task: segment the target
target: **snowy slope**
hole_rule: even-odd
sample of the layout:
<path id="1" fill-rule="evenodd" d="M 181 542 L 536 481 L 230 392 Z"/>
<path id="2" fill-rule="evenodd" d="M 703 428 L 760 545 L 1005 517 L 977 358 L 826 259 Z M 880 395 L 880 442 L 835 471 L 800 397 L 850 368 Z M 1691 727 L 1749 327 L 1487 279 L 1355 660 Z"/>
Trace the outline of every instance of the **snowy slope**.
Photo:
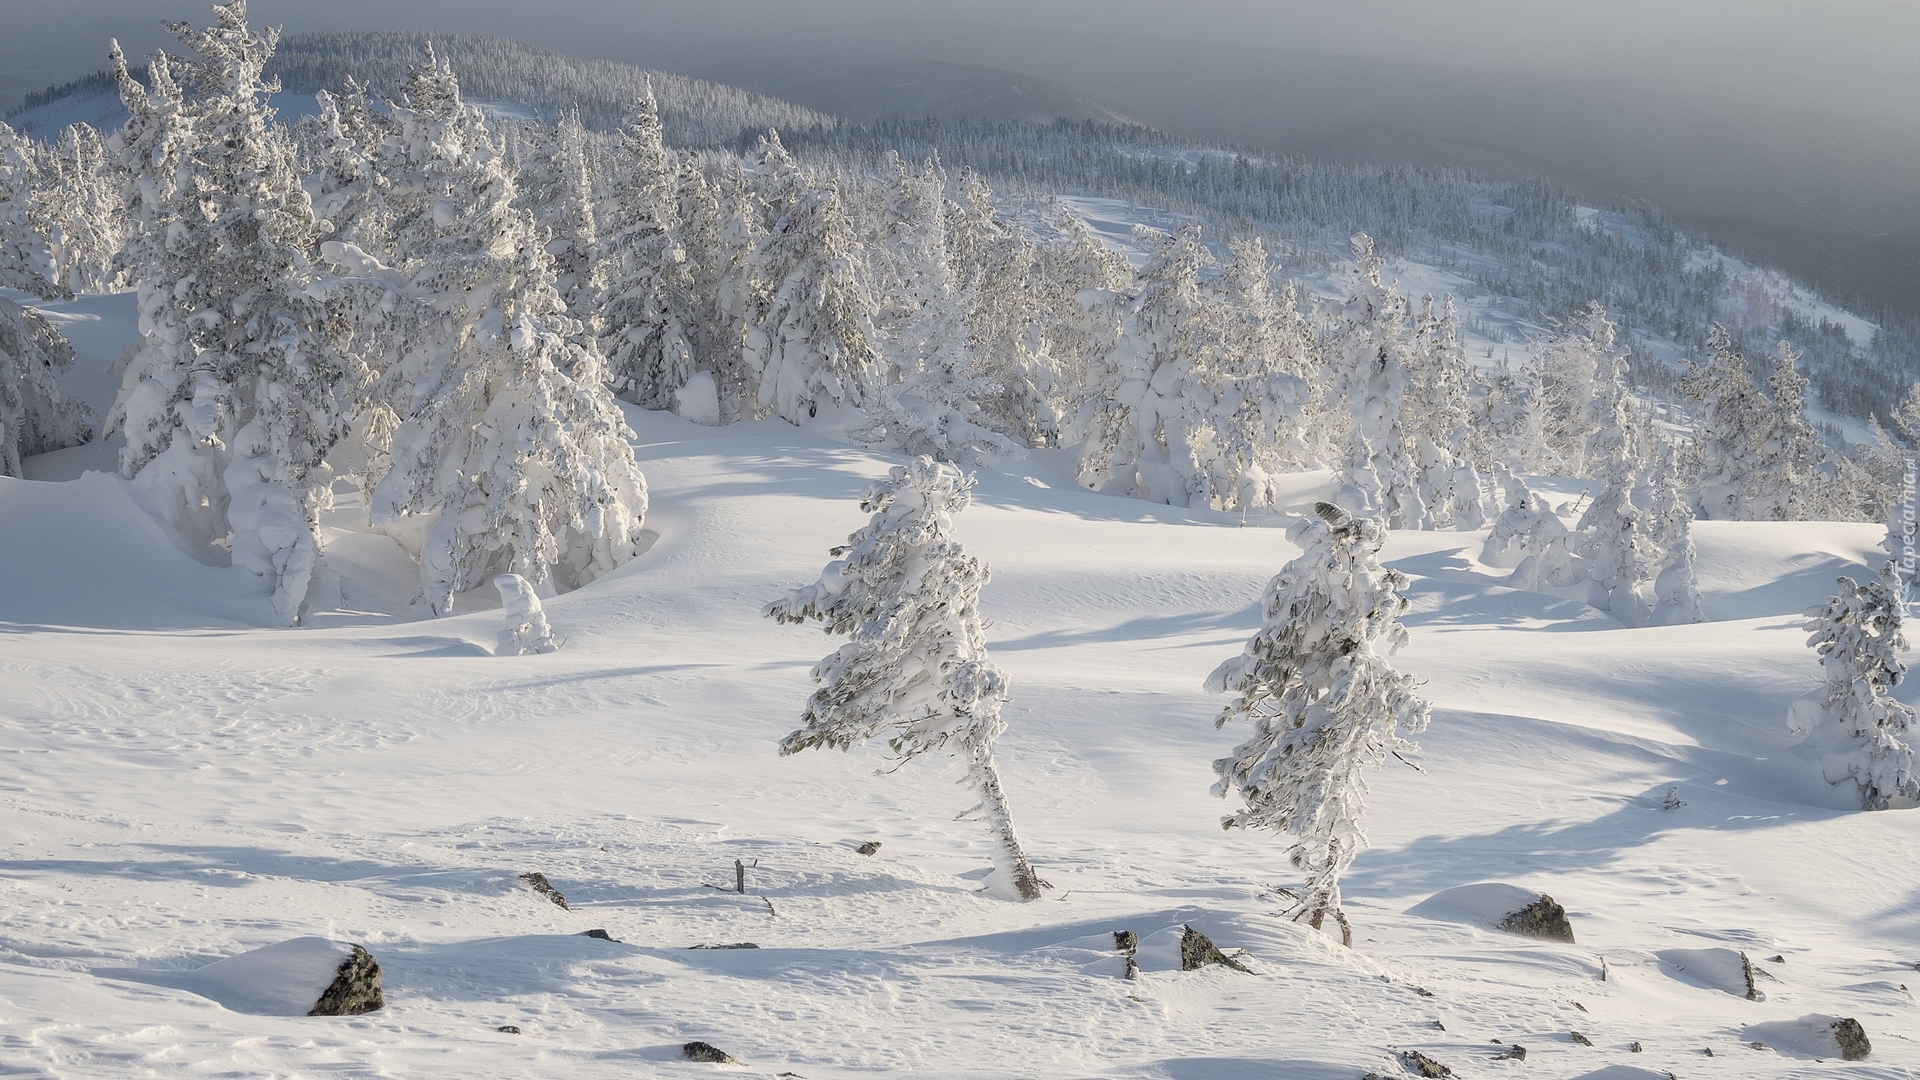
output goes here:
<path id="1" fill-rule="evenodd" d="M 1200 682 L 1255 629 L 1260 586 L 1293 552 L 1275 520 L 1189 511 L 1094 495 L 1034 462 L 984 472 L 960 535 L 995 573 L 983 597 L 993 655 L 1015 687 L 999 756 L 1023 832 L 1052 893 L 1024 906 L 980 894 L 989 836 L 964 810 L 958 769 L 923 760 L 893 774 L 876 753 L 775 756 L 831 639 L 760 618 L 759 605 L 816 575 L 828 549 L 861 523 L 857 494 L 890 460 L 774 421 L 710 430 L 661 414 L 629 412 L 654 497 L 648 553 L 608 578 L 546 604 L 564 649 L 541 657 L 490 656 L 499 614 L 486 598 L 441 621 L 412 613 L 403 568 L 342 511 L 330 550 L 357 596 L 302 630 L 276 630 L 251 578 L 176 551 L 113 476 L 0 483 L 0 1057 L 10 1075 L 692 1076 L 679 1044 L 704 1039 L 742 1059 L 741 1074 L 1341 1079 L 1402 1074 L 1391 1049 L 1418 1048 L 1465 1076 L 1914 1077 L 1920 813 L 1851 813 L 1790 746 L 1784 711 L 1816 674 L 1796 614 L 1873 554 L 1879 529 L 1865 525 L 1702 523 L 1695 529 L 1710 625 L 1628 630 L 1584 606 L 1502 587 L 1471 533 L 1394 533 L 1386 558 L 1415 579 L 1402 662 L 1437 706 L 1419 764 L 1375 776 L 1368 851 L 1346 881 L 1358 946 L 1350 951 L 1276 916 L 1292 876 L 1278 838 L 1221 833 L 1209 762 L 1236 743 Z M 254 1015 L 201 996 L 189 971 L 250 949 L 303 936 L 364 943 L 384 965 L 388 1008 L 350 1020 Z M 1409 910 L 1437 891 L 1485 881 L 1549 892 L 1571 911 L 1578 944 L 1540 943 Z M 1815 1064 L 1801 1017 L 1856 1016 L 1875 1043 L 1867 1062 Z M 131 323 L 112 297 L 64 314 L 88 357 L 112 356 Z M 1255 970 L 1179 972 L 1170 959 L 1183 923 L 1203 930 Z M 1727 992 L 1695 956 L 1744 950 L 1762 970 L 1760 1002 Z M 1126 982 L 1110 931 L 1140 934 L 1143 977 Z M 570 911 L 539 898 L 516 875 L 539 870 L 567 895 Z M 1495 1039 L 1528 1047 L 1526 1062 L 1491 1062 Z M 746 897 L 730 890 L 735 859 L 750 864 Z M 760 950 L 694 951 L 689 945 L 751 942 Z M 1296 487 L 1303 504 L 1326 483 L 1308 475 Z"/>

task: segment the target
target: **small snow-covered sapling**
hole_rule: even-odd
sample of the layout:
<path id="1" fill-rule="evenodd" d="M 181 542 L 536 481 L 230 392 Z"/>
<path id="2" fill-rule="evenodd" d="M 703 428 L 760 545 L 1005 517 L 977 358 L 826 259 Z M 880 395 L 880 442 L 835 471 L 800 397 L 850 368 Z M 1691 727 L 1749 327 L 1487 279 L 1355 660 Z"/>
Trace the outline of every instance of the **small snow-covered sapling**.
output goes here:
<path id="1" fill-rule="evenodd" d="M 496 576 L 493 583 L 501 595 L 506 624 L 500 635 L 496 654 L 506 656 L 547 653 L 556 651 L 558 647 L 538 596 L 529 582 L 519 575 L 510 573 Z"/>

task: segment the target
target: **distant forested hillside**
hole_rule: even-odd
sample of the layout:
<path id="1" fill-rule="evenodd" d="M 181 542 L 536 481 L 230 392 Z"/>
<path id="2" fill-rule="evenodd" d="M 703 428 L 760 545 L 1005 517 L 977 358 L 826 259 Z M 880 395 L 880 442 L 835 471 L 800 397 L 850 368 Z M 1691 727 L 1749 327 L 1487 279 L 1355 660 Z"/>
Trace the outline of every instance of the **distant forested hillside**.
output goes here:
<path id="1" fill-rule="evenodd" d="M 477 100 L 508 102 L 528 106 L 549 121 L 564 110 L 576 109 L 588 130 L 611 131 L 629 114 L 650 78 L 668 143 L 684 147 L 710 147 L 733 142 L 747 129 L 833 128 L 838 121 L 826 114 L 738 88 L 603 60 L 582 59 L 509 40 L 485 36 L 381 32 L 377 33 L 315 33 L 290 36 L 281 42 L 272 69 L 289 91 L 339 90 L 350 76 L 383 96 L 396 97 L 409 69 L 425 61 L 430 51 L 451 64 L 465 93 Z"/>
<path id="2" fill-rule="evenodd" d="M 788 102 L 728 86 L 609 61 L 580 59 L 510 40 L 478 35 L 435 35 L 393 32 L 299 34 L 282 39 L 267 71 L 290 93 L 342 90 L 350 77 L 383 97 L 397 97 L 408 70 L 433 54 L 449 62 L 467 93 L 475 100 L 523 105 L 548 122 L 564 111 L 577 109 L 583 126 L 592 131 L 612 131 L 630 111 L 650 78 L 668 143 L 679 147 L 701 148 L 732 144 L 746 131 L 758 133 L 770 128 L 831 130 L 839 122 L 831 116 Z M 113 75 L 105 70 L 30 94 L 9 117 L 16 127 L 58 129 L 68 121 L 63 115 L 42 126 L 31 123 L 38 112 L 54 110 L 65 99 L 108 97 L 116 93 Z M 134 65 L 136 75 L 145 78 L 145 68 Z"/>
<path id="3" fill-rule="evenodd" d="M 1652 206 L 1589 207 L 1571 192 L 1546 180 L 1494 181 L 1466 169 L 1408 165 L 1399 167 L 1260 157 L 1168 135 L 1150 128 L 1086 122 L 928 120 L 886 120 L 785 132 L 788 148 L 818 164 L 837 163 L 851 174 L 871 173 L 890 151 L 910 161 L 936 155 L 948 168 L 971 168 L 1010 195 L 1093 194 L 1174 210 L 1212 221 L 1214 234 L 1259 233 L 1284 264 L 1297 271 L 1345 262 L 1349 235 L 1366 231 L 1379 251 L 1449 270 L 1475 283 L 1521 318 L 1539 325 L 1564 319 L 1597 300 L 1643 345 L 1672 342 L 1682 355 L 1699 356 L 1713 324 L 1723 324 L 1757 365 L 1781 339 L 1793 343 L 1823 405 L 1846 416 L 1882 416 L 1920 375 L 1920 318 L 1875 310 L 1876 326 L 1858 340 L 1820 304 L 1780 303 L 1783 278 L 1730 261 Z M 1640 348 L 1633 353 L 1634 376 L 1644 385 L 1665 386 L 1676 373 L 1663 349 Z"/>
<path id="4" fill-rule="evenodd" d="M 1843 416 L 1883 416 L 1920 375 L 1920 318 L 1881 309 L 1854 318 L 1772 272 L 1732 261 L 1649 205 L 1592 207 L 1548 181 L 1498 181 L 1456 167 L 1363 165 L 1262 156 L 1175 137 L 1141 126 L 1063 120 L 889 119 L 860 124 L 740 89 L 602 60 L 584 60 L 497 37 L 379 32 L 294 35 L 282 41 L 269 69 L 290 96 L 344 88 L 351 77 L 381 97 L 397 97 L 407 71 L 433 54 L 448 62 L 472 100 L 516 107 L 545 124 L 574 109 L 592 141 L 607 141 L 651 79 L 665 140 L 680 149 L 750 151 L 765 130 L 777 129 L 795 154 L 857 188 L 893 151 L 909 162 L 935 156 L 949 168 L 972 168 L 1003 194 L 1044 203 L 1057 195 L 1094 195 L 1190 214 L 1207 222 L 1211 236 L 1260 235 L 1290 273 L 1327 271 L 1347 261 L 1347 237 L 1366 231 L 1379 251 L 1459 275 L 1503 313 L 1538 327 L 1566 319 L 1597 300 L 1633 342 L 1633 375 L 1641 385 L 1669 390 L 1678 357 L 1699 357 L 1714 324 L 1724 325 L 1761 376 L 1764 358 L 1781 339 L 1795 346 L 1822 406 Z M 80 104 L 117 103 L 110 77 L 105 72 L 30 95 L 16 123 L 42 139 L 73 120 L 95 122 Z M 1499 342 L 1512 333 L 1469 313 L 1468 329 Z"/>

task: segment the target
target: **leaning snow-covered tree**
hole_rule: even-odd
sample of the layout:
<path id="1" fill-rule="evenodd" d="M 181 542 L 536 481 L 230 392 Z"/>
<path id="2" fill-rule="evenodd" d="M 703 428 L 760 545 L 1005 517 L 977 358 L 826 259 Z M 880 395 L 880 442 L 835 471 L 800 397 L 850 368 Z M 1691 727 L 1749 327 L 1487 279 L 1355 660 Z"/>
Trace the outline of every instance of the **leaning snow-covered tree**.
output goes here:
<path id="1" fill-rule="evenodd" d="M 21 458 L 84 443 L 94 435 L 93 415 L 84 403 L 64 397 L 55 376 L 73 365 L 74 351 L 48 320 L 37 312 L 0 297 L 0 476 L 22 477 Z"/>
<path id="2" fill-rule="evenodd" d="M 988 659 L 977 601 L 988 569 L 953 540 L 954 517 L 969 504 L 972 481 L 956 467 L 922 455 L 892 469 L 888 478 L 870 485 L 860 505 L 874 517 L 833 554 L 819 581 L 765 607 L 764 614 L 783 623 L 820 622 L 827 633 L 852 638 L 812 670 L 819 687 L 806 704 L 802 727 L 780 742 L 783 756 L 819 746 L 843 749 L 880 736 L 902 762 L 942 748 L 960 758 L 993 832 L 997 883 L 1023 900 L 1038 898 L 1041 887 L 1020 843 L 994 760 L 993 742 L 1006 729 L 999 710 L 1009 694 L 1006 676 Z"/>
<path id="3" fill-rule="evenodd" d="M 375 524 L 394 529 L 419 552 L 424 601 L 439 615 L 450 611 L 455 595 L 506 571 L 519 574 L 537 589 L 578 587 L 631 559 L 647 503 L 645 482 L 628 444 L 629 431 L 604 384 L 600 357 L 566 312 L 556 289 L 553 265 L 526 212 L 513 206 L 514 184 L 477 111 L 463 103 L 451 67 L 431 58 L 410 77 L 403 104 L 393 104 L 405 173 L 396 183 L 395 268 L 382 267 L 352 245 L 331 242 L 322 249 L 372 290 L 399 290 L 407 299 L 395 328 L 403 341 L 401 358 L 383 375 L 376 393 L 399 421 L 368 432 L 391 439 L 371 456 L 387 470 L 373 485 L 368 510 Z"/>
<path id="4" fill-rule="evenodd" d="M 1903 738 L 1914 725 L 1915 711 L 1890 694 L 1904 678 L 1906 667 L 1897 654 L 1908 647 L 1902 632 L 1902 609 L 1899 583 L 1889 562 L 1878 579 L 1860 583 L 1843 576 L 1825 604 L 1807 609 L 1809 644 L 1820 658 L 1825 685 L 1795 701 L 1788 714 L 1791 729 L 1808 735 L 1803 745 L 1817 756 L 1825 779 L 1831 784 L 1855 784 L 1865 809 L 1885 809 L 1899 799 L 1909 804 L 1920 797 L 1920 773 L 1915 772 L 1913 748 Z"/>
<path id="5" fill-rule="evenodd" d="M 1343 943 L 1351 946 L 1351 929 L 1341 909 L 1339 878 L 1363 846 L 1364 768 L 1413 748 L 1405 736 L 1426 728 L 1429 705 L 1414 693 L 1415 678 L 1395 670 L 1386 658 L 1407 640 L 1399 620 L 1409 579 L 1377 561 L 1386 533 L 1382 523 L 1321 502 L 1314 517 L 1292 525 L 1287 536 L 1303 550 L 1267 586 L 1262 604 L 1263 624 L 1239 656 L 1221 664 L 1206 681 L 1209 692 L 1234 694 L 1215 724 L 1244 719 L 1253 725 L 1253 736 L 1215 763 L 1215 795 L 1238 794 L 1244 809 L 1223 819 L 1223 827 L 1265 827 L 1292 835 L 1291 860 L 1307 877 L 1296 915 L 1318 930 L 1329 916 L 1340 925 Z"/>
<path id="6" fill-rule="evenodd" d="M 170 27 L 195 56 L 177 66 L 161 53 L 150 64 L 151 91 L 133 79 L 116 45 L 112 56 L 130 121 L 113 141 L 129 174 L 135 229 L 127 258 L 138 283 L 143 342 L 131 361 L 108 423 L 126 434 L 121 469 L 175 527 L 208 544 L 230 543 L 232 560 L 268 580 L 279 617 L 297 622 L 319 554 L 318 517 L 332 496 L 325 457 L 345 431 L 361 374 L 323 330 L 323 310 L 306 289 L 316 276 L 306 256 L 318 228 L 294 165 L 294 152 L 267 101 L 277 85 L 262 78 L 278 34 L 248 28 L 244 0 L 216 7 L 217 25 L 199 31 L 181 24 Z"/>

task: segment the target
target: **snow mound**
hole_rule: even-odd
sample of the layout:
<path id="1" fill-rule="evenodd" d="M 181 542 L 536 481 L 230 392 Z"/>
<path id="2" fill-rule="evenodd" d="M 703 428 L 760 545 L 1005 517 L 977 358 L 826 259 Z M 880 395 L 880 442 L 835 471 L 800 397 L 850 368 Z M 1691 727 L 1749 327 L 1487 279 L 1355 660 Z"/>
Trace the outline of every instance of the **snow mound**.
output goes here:
<path id="1" fill-rule="evenodd" d="M 125 480 L 116 475 L 91 471 L 68 483 L 45 483 L 0 477 L 0 565 L 7 568 L 0 591 L 0 623 L 147 629 L 255 626 L 266 624 L 270 615 L 256 578 L 242 570 L 209 566 L 188 556 L 175 534 L 140 506 Z"/>
<path id="2" fill-rule="evenodd" d="M 1803 1059 L 1836 1059 L 1841 1057 L 1842 1051 L 1833 1027 L 1842 1018 L 1825 1014 L 1809 1014 L 1794 1020 L 1763 1022 L 1746 1027 L 1742 1038 L 1749 1041 L 1757 1041 L 1785 1056 Z"/>
<path id="3" fill-rule="evenodd" d="M 1438 921 L 1461 923 L 1491 930 L 1499 930 L 1499 924 L 1507 915 L 1525 908 L 1539 900 L 1542 894 L 1506 883 L 1489 882 L 1459 886 L 1440 891 L 1408 910 L 1406 914 Z"/>
<path id="4" fill-rule="evenodd" d="M 332 983 L 341 965 L 353 955 L 353 945 L 312 935 L 284 941 L 247 952 L 184 973 L 113 970 L 95 972 L 102 977 L 143 982 L 185 990 L 211 1000 L 232 1011 L 257 1015 L 306 1016 Z"/>
<path id="5" fill-rule="evenodd" d="M 1612 1065 L 1590 1072 L 1582 1074 L 1572 1080 L 1668 1080 L 1670 1074 L 1624 1065 Z"/>
<path id="6" fill-rule="evenodd" d="M 1750 983 L 1742 953 L 1728 948 L 1666 949 L 1654 954 L 1663 962 L 1662 971 L 1682 982 L 1708 989 L 1719 990 L 1743 999 L 1748 996 Z"/>

